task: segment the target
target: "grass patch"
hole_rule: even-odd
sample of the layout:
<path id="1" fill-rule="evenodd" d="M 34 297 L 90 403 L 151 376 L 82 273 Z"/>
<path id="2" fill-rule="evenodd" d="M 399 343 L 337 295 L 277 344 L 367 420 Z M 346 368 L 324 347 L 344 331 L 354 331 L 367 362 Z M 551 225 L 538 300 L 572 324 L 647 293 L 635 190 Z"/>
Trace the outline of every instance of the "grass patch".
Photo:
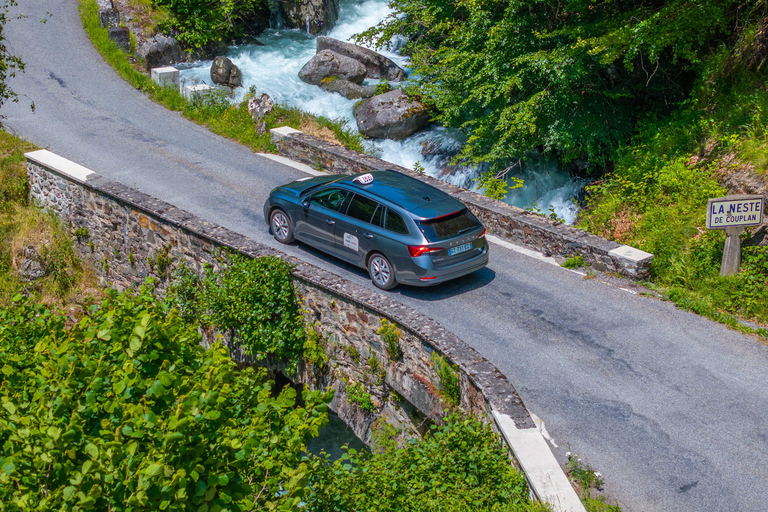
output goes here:
<path id="1" fill-rule="evenodd" d="M 580 268 L 588 265 L 587 264 L 584 259 L 581 255 L 577 255 L 569 258 L 564 261 L 561 266 L 565 268 L 572 269 Z"/>
<path id="2" fill-rule="evenodd" d="M 171 110 L 181 112 L 184 117 L 209 128 L 212 132 L 240 143 L 254 151 L 263 152 L 276 152 L 276 147 L 270 143 L 269 129 L 286 125 L 309 133 L 356 151 L 365 152 L 361 136 L 349 129 L 345 120 L 324 118 L 303 112 L 295 108 L 278 105 L 264 119 L 266 131 L 260 135 L 247 107 L 247 102 L 256 92 L 253 88 L 241 103 L 233 103 L 223 94 L 215 93 L 200 101 L 189 101 L 175 88 L 158 87 L 142 70 L 142 63 L 132 58 L 116 46 L 109 38 L 107 30 L 101 27 L 98 17 L 98 8 L 95 0 L 80 0 L 80 12 L 83 25 L 95 48 L 100 52 L 107 63 L 125 80 L 135 88 L 143 92 L 152 100 Z"/>

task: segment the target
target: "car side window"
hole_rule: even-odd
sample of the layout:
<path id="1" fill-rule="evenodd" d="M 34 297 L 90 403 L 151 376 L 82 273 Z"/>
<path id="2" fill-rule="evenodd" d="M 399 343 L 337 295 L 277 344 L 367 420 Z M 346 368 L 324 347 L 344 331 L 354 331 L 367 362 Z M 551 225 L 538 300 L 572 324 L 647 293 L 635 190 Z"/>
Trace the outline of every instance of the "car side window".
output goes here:
<path id="1" fill-rule="evenodd" d="M 318 193 L 312 196 L 311 202 L 332 210 L 335 211 L 339 211 L 342 207 L 349 193 L 348 191 L 337 189 L 329 189 Z"/>
<path id="2" fill-rule="evenodd" d="M 407 227 L 402 217 L 398 214 L 390 209 L 387 209 L 385 217 L 385 221 L 384 228 L 393 232 L 403 234 L 408 234 L 409 232 Z"/>
<path id="3" fill-rule="evenodd" d="M 359 194 L 355 194 L 351 201 L 347 211 L 347 215 L 353 218 L 369 223 L 371 223 L 374 212 L 377 210 L 378 204 L 377 202 Z"/>

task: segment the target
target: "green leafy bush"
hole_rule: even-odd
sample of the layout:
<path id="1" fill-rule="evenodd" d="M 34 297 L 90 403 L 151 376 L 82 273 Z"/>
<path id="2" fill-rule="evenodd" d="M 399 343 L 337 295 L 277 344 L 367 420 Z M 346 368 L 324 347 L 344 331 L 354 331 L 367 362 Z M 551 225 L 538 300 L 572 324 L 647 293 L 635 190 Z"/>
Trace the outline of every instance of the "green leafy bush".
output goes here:
<path id="1" fill-rule="evenodd" d="M 362 409 L 369 412 L 373 412 L 375 410 L 375 406 L 371 398 L 371 394 L 366 390 L 364 385 L 359 382 L 355 382 L 346 388 L 348 402 L 359 405 L 358 406 Z"/>
<path id="2" fill-rule="evenodd" d="M 235 253 L 220 257 L 228 262 L 217 273 L 211 265 L 206 267 L 205 275 L 201 278 L 183 266 L 176 272 L 176 280 L 169 290 L 169 298 L 186 318 L 198 318 L 202 325 L 221 330 L 230 330 L 247 353 L 261 359 L 272 355 L 285 360 L 294 368 L 301 358 L 306 336 L 302 313 L 293 286 L 290 265 L 278 257 L 247 258 Z"/>
<path id="3" fill-rule="evenodd" d="M 307 501 L 307 512 L 340 510 L 395 512 L 482 511 L 486 510 L 527 512 L 544 511 L 548 508 L 530 500 L 524 476 L 516 471 L 510 462 L 508 453 L 497 436 L 488 426 L 477 420 L 451 416 L 442 427 L 433 426 L 431 431 L 421 440 L 412 441 L 399 450 L 391 449 L 379 454 L 359 453 L 351 449 L 335 462 L 326 461 L 313 475 L 311 481 L 312 495 Z"/>
<path id="4" fill-rule="evenodd" d="M 733 285 L 728 291 L 728 297 L 725 303 L 726 311 L 749 317 L 756 317 L 764 322 L 768 322 L 768 246 L 762 247 L 745 247 L 742 251 L 742 262 L 740 272 L 732 279 Z"/>
<path id="5" fill-rule="evenodd" d="M 269 7 L 266 0 L 240 0 L 236 2 L 224 0 L 153 0 L 153 4 L 159 7 L 167 9 L 172 16 L 160 25 L 162 29 L 176 32 L 178 40 L 189 47 L 200 47 L 216 41 L 223 41 L 227 42 L 243 34 L 244 29 L 248 27 L 254 14 L 259 12 L 268 19 L 269 13 Z"/>
<path id="6" fill-rule="evenodd" d="M 374 95 L 384 94 L 393 90 L 390 84 L 386 79 L 382 78 L 376 85 L 375 88 Z"/>
<path id="7" fill-rule="evenodd" d="M 214 510 L 299 510 L 311 465 L 303 456 L 307 441 L 326 421 L 326 404 L 330 396 L 315 392 L 303 392 L 301 406 L 292 387 L 275 394 L 264 373 L 238 369 L 225 348 L 217 344 L 205 351 L 196 330 L 143 289 L 138 295 L 112 293 L 100 306 L 93 306 L 86 316 L 70 327 L 67 317 L 19 295 L 0 314 L 0 452 L 0 502 L 5 510 L 183 511 Z"/>

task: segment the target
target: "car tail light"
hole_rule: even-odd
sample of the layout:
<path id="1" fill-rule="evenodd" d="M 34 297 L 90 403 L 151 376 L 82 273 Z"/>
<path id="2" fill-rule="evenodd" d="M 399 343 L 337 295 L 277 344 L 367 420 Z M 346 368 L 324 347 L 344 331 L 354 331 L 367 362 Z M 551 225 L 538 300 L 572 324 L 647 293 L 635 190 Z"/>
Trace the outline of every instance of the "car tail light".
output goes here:
<path id="1" fill-rule="evenodd" d="M 441 251 L 444 249 L 442 247 L 420 246 L 408 246 L 409 253 L 413 257 L 417 257 L 421 255 L 430 253 L 435 252 Z"/>
<path id="2" fill-rule="evenodd" d="M 486 227 L 485 229 L 484 227 L 483 232 L 476 238 L 481 238 L 485 236 L 487 231 Z"/>

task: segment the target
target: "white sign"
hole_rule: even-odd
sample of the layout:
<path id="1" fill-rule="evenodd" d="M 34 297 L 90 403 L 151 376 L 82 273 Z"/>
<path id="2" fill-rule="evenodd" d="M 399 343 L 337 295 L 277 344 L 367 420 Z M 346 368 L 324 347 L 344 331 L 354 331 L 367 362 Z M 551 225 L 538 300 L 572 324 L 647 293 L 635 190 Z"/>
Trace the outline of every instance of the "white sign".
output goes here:
<path id="1" fill-rule="evenodd" d="M 708 203 L 707 220 L 707 229 L 723 229 L 729 227 L 744 227 L 760 225 L 763 221 L 764 199 L 762 196 L 753 196 L 739 195 L 710 199 Z"/>
<path id="2" fill-rule="evenodd" d="M 357 237 L 348 233 L 344 233 L 344 246 L 354 251 L 358 251 L 359 247 L 359 241 Z"/>

